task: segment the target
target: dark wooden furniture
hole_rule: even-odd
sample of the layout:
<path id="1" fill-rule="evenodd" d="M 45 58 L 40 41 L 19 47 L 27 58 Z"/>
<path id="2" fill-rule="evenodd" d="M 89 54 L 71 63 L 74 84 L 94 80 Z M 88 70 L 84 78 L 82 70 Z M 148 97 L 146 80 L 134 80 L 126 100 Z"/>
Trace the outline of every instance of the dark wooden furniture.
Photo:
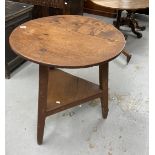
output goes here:
<path id="1" fill-rule="evenodd" d="M 94 3 L 90 0 L 84 0 L 84 12 L 92 14 L 100 15 L 103 16 L 115 18 L 117 14 L 117 10 L 109 8 L 99 5 L 98 5 Z"/>
<path id="2" fill-rule="evenodd" d="M 34 6 L 33 12 L 33 16 L 34 20 L 36 18 L 48 16 L 53 15 L 60 15 L 64 14 L 81 15 L 83 14 L 83 6 L 84 0 L 12 0 L 15 1 L 22 2 L 35 5 Z"/>
<path id="3" fill-rule="evenodd" d="M 63 15 L 61 16 L 56 16 L 46 17 L 30 21 L 21 25 L 13 31 L 10 37 L 10 44 L 14 52 L 26 59 L 39 64 L 39 85 L 38 118 L 38 127 L 37 136 L 38 144 L 42 144 L 44 130 L 45 120 L 47 116 L 83 103 L 96 98 L 101 98 L 102 112 L 103 118 L 106 118 L 108 114 L 108 63 L 119 55 L 125 46 L 125 39 L 123 34 L 110 24 L 107 24 L 93 18 L 83 16 Z M 84 68 L 99 65 L 99 85 L 69 74 L 55 68 Z"/>
<path id="4" fill-rule="evenodd" d="M 98 5 L 92 2 L 94 1 L 91 0 L 84 0 L 84 12 L 85 12 L 98 15 L 105 16 L 109 17 L 116 18 L 117 14 L 117 9 L 108 8 L 102 5 Z M 139 9 L 135 11 L 135 13 L 142 14 L 150 15 L 149 14 L 149 8 L 145 8 L 147 9 Z"/>
<path id="5" fill-rule="evenodd" d="M 135 13 L 142 14 L 149 15 L 149 7 L 145 9 L 136 10 Z"/>
<path id="6" fill-rule="evenodd" d="M 117 20 L 113 22 L 114 26 L 118 29 L 120 29 L 120 26 L 126 25 L 130 27 L 133 33 L 137 35 L 138 38 L 141 38 L 142 36 L 142 34 L 140 32 L 136 31 L 136 29 L 141 30 L 145 30 L 145 27 L 143 26 L 139 26 L 138 22 L 136 20 L 133 15 L 134 15 L 134 12 L 141 9 L 145 9 L 149 7 L 149 1 L 147 0 L 135 0 L 137 1 L 129 0 L 96 0 L 91 0 L 93 3 L 99 6 L 102 6 L 110 9 L 114 9 L 117 10 Z M 129 62 L 131 58 L 131 54 L 130 54 L 124 50 L 124 51 L 121 52 L 127 57 L 127 63 Z M 122 17 L 122 11 L 123 11 L 125 10 L 127 11 L 127 15 L 126 17 Z"/>
<path id="7" fill-rule="evenodd" d="M 25 4 L 16 2 L 8 1 L 6 1 L 5 4 L 6 11 L 5 20 L 5 54 L 5 72 L 6 70 L 5 76 L 6 78 L 10 78 L 10 74 L 13 70 L 21 65 L 25 60 L 18 56 L 13 52 L 12 51 L 9 44 L 9 36 L 14 28 L 23 23 L 31 19 L 31 11 L 33 7 L 32 5 Z"/>
<path id="8" fill-rule="evenodd" d="M 131 0 L 102 0 L 104 1 L 98 0 L 90 0 L 97 5 L 102 6 L 113 9 L 117 10 L 117 19 L 118 20 L 114 21 L 114 24 L 119 30 L 120 26 L 126 25 L 130 27 L 133 33 L 137 35 L 137 38 L 141 38 L 142 36 L 142 34 L 140 32 L 136 31 L 136 29 L 141 30 L 145 30 L 145 28 L 144 26 L 140 27 L 138 23 L 134 17 L 134 13 L 138 10 L 145 9 L 149 7 L 149 0 L 135 0 L 137 1 Z M 126 17 L 122 17 L 122 11 L 123 11 L 126 10 L 127 12 L 127 13 Z"/>

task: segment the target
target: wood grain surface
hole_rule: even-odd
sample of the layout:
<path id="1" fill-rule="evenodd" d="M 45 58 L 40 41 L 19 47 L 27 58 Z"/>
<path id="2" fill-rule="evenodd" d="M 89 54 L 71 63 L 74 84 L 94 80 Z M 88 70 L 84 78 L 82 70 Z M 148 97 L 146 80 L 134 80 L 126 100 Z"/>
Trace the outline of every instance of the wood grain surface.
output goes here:
<path id="1" fill-rule="evenodd" d="M 47 110 L 47 115 L 53 114 L 60 111 L 70 108 L 76 105 L 81 104 L 90 100 L 90 99 L 94 99 L 102 96 L 102 90 L 98 87 L 100 86 L 88 81 L 72 75 L 57 69 L 50 70 L 49 77 L 48 82 L 49 80 L 48 89 L 47 107 L 46 112 Z"/>
<path id="2" fill-rule="evenodd" d="M 143 9 L 149 7 L 149 0 L 91 0 L 92 2 L 98 5 L 103 6 L 108 8 L 124 10 L 130 10 L 134 9 L 132 10 Z"/>
<path id="3" fill-rule="evenodd" d="M 10 36 L 10 44 L 14 52 L 19 55 L 29 60 L 40 64 L 44 64 L 50 66 L 70 68 L 74 68 L 87 67 L 101 64 L 102 63 L 107 62 L 119 55 L 124 48 L 125 44 L 125 39 L 123 34 L 113 26 L 110 24 L 105 23 L 93 18 L 83 16 L 63 15 L 55 16 L 41 18 L 29 21 L 16 28 Z"/>

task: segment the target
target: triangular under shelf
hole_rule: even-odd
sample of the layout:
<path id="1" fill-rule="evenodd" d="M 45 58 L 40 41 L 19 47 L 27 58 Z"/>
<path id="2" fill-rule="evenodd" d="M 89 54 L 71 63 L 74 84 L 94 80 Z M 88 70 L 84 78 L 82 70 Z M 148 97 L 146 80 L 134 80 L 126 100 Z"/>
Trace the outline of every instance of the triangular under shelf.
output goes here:
<path id="1" fill-rule="evenodd" d="M 80 104 L 99 97 L 102 95 L 102 91 L 99 87 L 99 86 L 93 83 L 83 79 L 77 77 L 65 72 L 58 69 L 51 69 L 53 70 L 49 70 L 48 96 L 47 103 L 47 110 L 46 108 L 47 115 L 53 114 L 55 113 Z"/>

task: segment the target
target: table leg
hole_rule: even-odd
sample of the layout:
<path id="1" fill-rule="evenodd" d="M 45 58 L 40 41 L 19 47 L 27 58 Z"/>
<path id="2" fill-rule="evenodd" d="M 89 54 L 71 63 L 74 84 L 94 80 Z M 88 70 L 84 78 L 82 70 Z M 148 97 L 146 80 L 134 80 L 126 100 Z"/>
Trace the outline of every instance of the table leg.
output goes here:
<path id="1" fill-rule="evenodd" d="M 135 27 L 140 30 L 143 31 L 147 28 L 144 26 L 140 26 L 137 20 L 135 19 L 134 18 Z"/>
<path id="2" fill-rule="evenodd" d="M 9 67 L 7 63 L 5 63 L 5 77 L 6 79 L 10 79 L 10 71 Z"/>
<path id="3" fill-rule="evenodd" d="M 113 21 L 114 26 L 118 29 L 120 28 L 121 24 L 121 18 L 122 10 L 118 10 L 117 13 L 117 17 L 116 21 Z"/>
<path id="4" fill-rule="evenodd" d="M 133 55 L 129 54 L 125 49 L 122 51 L 122 55 L 123 53 L 127 58 L 127 62 L 128 64 L 130 60 L 132 56 Z"/>
<path id="5" fill-rule="evenodd" d="M 137 38 L 141 38 L 142 36 L 143 35 L 139 32 L 135 30 L 138 29 L 142 31 L 146 30 L 145 29 L 145 26 L 139 26 L 138 22 L 137 21 L 134 17 L 134 12 L 130 10 L 127 11 L 127 16 L 125 17 L 121 17 L 122 11 L 123 10 L 118 10 L 117 13 L 117 20 L 113 22 L 114 26 L 118 29 L 120 28 L 120 26 L 126 25 L 130 27 L 133 33 L 137 35 Z M 126 35 L 125 37 L 127 37 Z"/>
<path id="6" fill-rule="evenodd" d="M 38 118 L 37 133 L 37 140 L 38 144 L 42 144 L 43 140 L 44 129 L 46 114 L 47 97 L 48 83 L 48 67 L 46 66 L 39 65 L 39 89 L 38 104 Z"/>
<path id="7" fill-rule="evenodd" d="M 118 10 L 117 13 L 117 17 L 116 21 L 113 22 L 114 26 L 119 30 L 119 29 L 122 24 L 122 19 L 121 14 L 122 16 L 122 10 Z M 130 54 L 127 52 L 123 50 L 122 53 L 123 54 L 127 57 L 127 62 L 128 64 L 131 58 L 131 54 Z M 125 39 L 127 39 L 127 35 L 124 34 Z"/>
<path id="8" fill-rule="evenodd" d="M 106 64 L 101 64 L 99 67 L 99 77 L 100 89 L 101 89 L 103 90 L 103 94 L 101 98 L 100 96 L 102 110 L 102 114 L 103 118 L 107 118 L 108 112 L 109 111 L 108 106 L 108 63 L 104 63 Z"/>
<path id="9" fill-rule="evenodd" d="M 113 25 L 119 30 L 121 25 L 122 25 L 122 10 L 118 10 L 117 13 L 117 17 L 116 21 L 113 21 Z M 125 34 L 124 35 L 124 36 L 126 40 L 128 36 Z"/>

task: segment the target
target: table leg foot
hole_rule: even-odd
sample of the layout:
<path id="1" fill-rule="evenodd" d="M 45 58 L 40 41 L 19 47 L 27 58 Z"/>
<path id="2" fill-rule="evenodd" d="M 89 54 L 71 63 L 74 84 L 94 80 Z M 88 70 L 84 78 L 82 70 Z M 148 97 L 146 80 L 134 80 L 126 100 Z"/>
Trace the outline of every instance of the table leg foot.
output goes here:
<path id="1" fill-rule="evenodd" d="M 137 38 L 142 38 L 142 34 L 141 33 L 137 33 Z"/>
<path id="2" fill-rule="evenodd" d="M 128 64 L 131 58 L 131 55 L 127 56 L 127 64 Z"/>
<path id="3" fill-rule="evenodd" d="M 39 90 L 38 105 L 38 118 L 37 133 L 37 141 L 39 145 L 42 144 L 43 140 L 44 129 L 45 123 L 46 114 L 47 98 L 48 82 L 48 67 L 46 66 L 39 65 Z"/>
<path id="4" fill-rule="evenodd" d="M 113 21 L 113 24 L 116 28 L 117 24 L 117 21 Z"/>
<path id="5" fill-rule="evenodd" d="M 108 111 L 110 110 L 108 109 L 108 103 L 106 101 L 104 101 L 104 98 L 100 98 L 101 101 L 101 107 L 102 107 L 102 116 L 104 119 L 106 119 L 108 115 Z M 105 103 L 104 103 L 105 102 Z"/>
<path id="6" fill-rule="evenodd" d="M 139 26 L 138 29 L 141 29 L 139 30 L 143 31 L 147 28 L 144 26 Z"/>
<path id="7" fill-rule="evenodd" d="M 7 63 L 5 63 L 5 77 L 6 79 L 10 79 L 10 71 L 9 67 Z"/>
<path id="8" fill-rule="evenodd" d="M 128 37 L 128 35 L 127 34 L 123 34 L 125 38 L 126 41 Z"/>
<path id="9" fill-rule="evenodd" d="M 108 112 L 104 112 L 104 114 L 102 111 L 102 115 L 104 119 L 106 119 L 108 115 Z"/>
<path id="10" fill-rule="evenodd" d="M 99 66 L 99 75 L 100 89 L 104 90 L 103 91 L 103 94 L 101 98 L 100 96 L 101 104 L 102 112 L 102 116 L 105 120 L 107 118 L 108 112 L 109 111 L 108 106 L 108 63 L 104 64 L 103 64 Z"/>
<path id="11" fill-rule="evenodd" d="M 144 26 L 140 26 L 137 20 L 135 18 L 134 21 L 136 29 L 138 29 L 142 31 L 143 31 L 147 28 Z"/>
<path id="12" fill-rule="evenodd" d="M 136 31 L 135 28 L 136 28 L 134 24 L 135 23 L 130 23 L 129 27 L 130 27 L 133 33 L 137 35 L 137 38 L 141 38 L 142 36 L 142 34 Z"/>
<path id="13" fill-rule="evenodd" d="M 132 55 L 127 52 L 124 50 L 123 49 L 122 54 L 124 54 L 127 58 L 127 64 L 128 64 L 132 56 Z"/>
<path id="14" fill-rule="evenodd" d="M 38 119 L 37 133 L 37 142 L 40 146 L 43 142 L 43 138 L 44 130 L 45 122 L 45 118 L 43 118 L 44 116 L 39 115 L 41 116 L 39 117 L 43 117 L 41 118 Z"/>
<path id="15" fill-rule="evenodd" d="M 10 74 L 5 73 L 5 77 L 6 79 L 10 79 Z"/>

